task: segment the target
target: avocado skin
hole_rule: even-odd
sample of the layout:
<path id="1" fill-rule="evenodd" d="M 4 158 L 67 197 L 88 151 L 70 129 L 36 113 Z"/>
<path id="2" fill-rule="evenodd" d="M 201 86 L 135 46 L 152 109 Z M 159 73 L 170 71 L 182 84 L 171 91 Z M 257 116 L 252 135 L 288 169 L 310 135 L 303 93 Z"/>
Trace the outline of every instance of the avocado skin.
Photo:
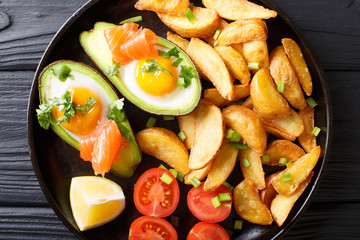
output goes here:
<path id="1" fill-rule="evenodd" d="M 40 100 L 40 104 L 46 103 L 46 90 L 47 82 L 51 73 L 51 67 L 58 67 L 64 64 L 72 69 L 82 73 L 92 78 L 96 81 L 102 86 L 112 102 L 119 99 L 115 91 L 112 87 L 97 71 L 90 67 L 82 63 L 66 60 L 61 60 L 52 63 L 44 68 L 39 77 L 38 84 L 39 94 Z M 130 138 L 128 139 L 129 143 L 128 147 L 123 149 L 118 161 L 112 164 L 111 171 L 117 175 L 121 177 L 131 177 L 134 173 L 137 167 L 141 160 L 141 153 L 137 144 L 130 125 L 126 118 L 126 121 L 122 123 L 130 130 Z M 60 125 L 56 124 L 52 124 L 51 127 L 56 134 L 66 142 L 73 147 L 79 150 L 79 142 L 75 139 L 70 136 Z"/>
<path id="2" fill-rule="evenodd" d="M 193 68 L 196 73 L 196 77 L 191 81 L 194 88 L 193 98 L 186 104 L 188 105 L 172 109 L 152 105 L 136 97 L 125 85 L 119 76 L 110 76 L 106 75 L 106 70 L 113 65 L 112 56 L 104 36 L 104 30 L 107 29 L 117 27 L 117 25 L 104 22 L 97 22 L 92 30 L 81 32 L 79 39 L 81 45 L 87 54 L 104 74 L 122 94 L 126 98 L 131 102 L 143 110 L 150 113 L 158 115 L 172 115 L 174 116 L 185 115 L 193 111 L 198 104 L 201 97 L 201 86 L 200 79 L 195 66 L 188 55 L 174 44 L 165 39 L 159 37 L 157 44 L 165 47 L 169 49 L 175 47 L 179 50 L 180 54 L 179 54 L 185 64 Z"/>

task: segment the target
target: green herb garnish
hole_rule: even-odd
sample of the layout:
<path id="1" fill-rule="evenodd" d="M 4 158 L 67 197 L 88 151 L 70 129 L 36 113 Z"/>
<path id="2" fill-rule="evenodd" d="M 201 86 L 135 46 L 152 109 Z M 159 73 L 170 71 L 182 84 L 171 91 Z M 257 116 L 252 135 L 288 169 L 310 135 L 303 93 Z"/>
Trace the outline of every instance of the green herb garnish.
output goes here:
<path id="1" fill-rule="evenodd" d="M 119 74 L 119 68 L 121 67 L 119 63 L 115 63 L 113 66 L 108 68 L 105 73 L 106 73 L 106 75 L 110 76 L 114 76 L 118 74 Z"/>
<path id="2" fill-rule="evenodd" d="M 248 145 L 242 143 L 234 142 L 228 142 L 228 144 L 236 148 L 238 148 L 242 150 L 248 150 L 249 146 L 248 148 Z"/>
<path id="3" fill-rule="evenodd" d="M 135 22 L 139 22 L 143 20 L 142 17 L 143 16 L 134 16 L 136 17 L 129 18 L 120 22 L 119 24 L 121 25 L 125 23 Z"/>
<path id="4" fill-rule="evenodd" d="M 179 66 L 183 59 L 181 58 L 179 58 L 173 62 L 172 65 L 172 66 L 177 67 Z"/>
<path id="5" fill-rule="evenodd" d="M 147 122 L 146 125 L 147 128 L 154 127 L 155 124 L 157 120 L 156 118 L 150 117 Z"/>
<path id="6" fill-rule="evenodd" d="M 157 71 L 161 71 L 172 76 L 172 73 L 166 69 L 159 65 L 157 61 L 153 59 L 147 59 L 145 65 L 144 63 L 141 67 L 141 71 L 154 75 Z"/>
<path id="7" fill-rule="evenodd" d="M 195 78 L 196 74 L 194 73 L 194 69 L 190 67 L 184 66 L 186 65 L 181 65 L 181 69 L 180 71 L 179 78 L 182 79 L 183 85 L 179 85 L 181 86 L 185 86 L 183 87 L 186 88 L 190 85 L 193 78 Z M 177 83 L 178 85 L 178 82 Z"/>
<path id="8" fill-rule="evenodd" d="M 187 8 L 184 13 L 190 23 L 191 22 L 195 19 L 195 17 L 193 13 L 190 8 Z"/>
<path id="9" fill-rule="evenodd" d="M 130 137 L 131 131 L 129 126 L 127 123 L 126 117 L 124 112 L 123 110 L 124 102 L 124 98 L 122 98 L 113 102 L 109 105 L 109 112 L 107 116 L 108 119 L 113 120 L 117 123 L 119 129 L 122 135 L 123 136 L 127 139 L 131 138 Z"/>
<path id="10" fill-rule="evenodd" d="M 73 80 L 74 80 L 74 76 L 70 74 L 71 70 L 71 68 L 65 65 L 61 65 L 61 66 L 54 68 L 56 67 L 52 67 L 51 70 L 54 75 L 58 77 L 60 81 L 65 82 L 68 77 L 69 77 Z"/>

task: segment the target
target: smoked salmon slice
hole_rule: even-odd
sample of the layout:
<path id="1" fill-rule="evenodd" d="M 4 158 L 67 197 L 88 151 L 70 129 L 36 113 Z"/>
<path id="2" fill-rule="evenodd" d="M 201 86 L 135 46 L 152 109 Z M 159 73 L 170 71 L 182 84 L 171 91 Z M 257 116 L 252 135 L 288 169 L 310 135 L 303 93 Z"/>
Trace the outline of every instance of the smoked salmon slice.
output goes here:
<path id="1" fill-rule="evenodd" d="M 108 29 L 104 30 L 104 35 L 106 40 L 108 44 L 113 57 L 114 62 L 118 62 L 121 65 L 126 65 L 132 61 L 142 59 L 154 55 L 154 47 L 158 40 L 158 38 L 155 33 L 148 29 L 144 28 L 139 28 L 138 29 L 139 25 L 135 23 L 125 23 L 123 25 Z"/>

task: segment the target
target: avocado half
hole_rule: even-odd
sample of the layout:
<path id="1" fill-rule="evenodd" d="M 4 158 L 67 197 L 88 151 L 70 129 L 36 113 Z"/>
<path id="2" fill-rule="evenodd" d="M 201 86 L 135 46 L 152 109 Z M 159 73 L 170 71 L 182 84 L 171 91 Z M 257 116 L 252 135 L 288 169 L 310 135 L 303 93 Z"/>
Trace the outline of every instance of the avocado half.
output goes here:
<path id="1" fill-rule="evenodd" d="M 192 97 L 182 102 L 175 108 L 163 107 L 153 105 L 139 98 L 131 92 L 124 83 L 119 75 L 110 76 L 106 75 L 106 70 L 114 64 L 112 56 L 104 35 L 104 30 L 107 29 L 117 27 L 117 25 L 104 22 L 97 22 L 92 30 L 82 32 L 80 35 L 80 43 L 87 54 L 121 93 L 123 96 L 143 110 L 158 115 L 184 115 L 190 113 L 197 105 L 201 96 L 201 83 L 195 66 L 187 54 L 184 52 L 174 44 L 164 39 L 159 37 L 157 44 L 168 49 L 175 47 L 179 50 L 179 57 L 183 59 L 183 63 L 187 66 L 193 68 L 196 73 L 196 77 L 192 81 L 190 86 L 192 90 Z"/>
<path id="2" fill-rule="evenodd" d="M 42 72 L 39 77 L 39 88 L 40 104 L 46 103 L 48 98 L 47 97 L 47 91 L 50 81 L 54 76 L 51 70 L 52 68 L 56 68 L 65 65 L 72 70 L 79 72 L 88 76 L 95 80 L 105 91 L 107 95 L 110 99 L 112 103 L 113 102 L 119 99 L 116 93 L 113 89 L 103 77 L 96 71 L 90 67 L 84 64 L 72 61 L 62 60 L 53 63 L 44 68 Z M 137 144 L 134 137 L 131 127 L 127 119 L 122 123 L 129 131 L 129 144 L 126 148 L 122 149 L 119 160 L 113 163 L 112 166 L 111 171 L 121 177 L 131 177 L 136 169 L 141 160 L 141 153 Z M 51 124 L 51 128 L 53 129 L 56 134 L 73 147 L 79 150 L 79 142 L 74 138 L 59 124 Z M 56 117 L 52 116 L 55 123 L 56 122 L 55 118 Z M 67 79 L 68 82 L 73 80 Z"/>

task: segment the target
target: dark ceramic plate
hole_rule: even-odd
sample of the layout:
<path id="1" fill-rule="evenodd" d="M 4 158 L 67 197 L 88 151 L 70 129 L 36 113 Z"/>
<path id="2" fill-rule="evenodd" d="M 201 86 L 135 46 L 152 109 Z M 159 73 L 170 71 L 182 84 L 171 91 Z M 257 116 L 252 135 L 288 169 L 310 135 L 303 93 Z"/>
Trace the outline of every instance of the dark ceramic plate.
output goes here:
<path id="1" fill-rule="evenodd" d="M 39 106 L 38 85 L 38 77 L 43 68 L 54 61 L 63 59 L 79 61 L 89 65 L 95 67 L 83 50 L 79 43 L 79 35 L 82 31 L 91 29 L 96 21 L 104 21 L 117 23 L 124 19 L 142 14 L 144 20 L 139 24 L 152 30 L 160 36 L 166 37 L 166 33 L 169 29 L 159 20 L 155 13 L 147 11 L 138 11 L 133 6 L 136 1 L 102 0 L 94 0 L 87 3 L 80 9 L 63 25 L 47 48 L 40 62 L 33 81 L 28 108 L 28 134 L 32 164 L 43 191 L 53 209 L 66 226 L 80 239 L 127 239 L 130 224 L 137 218 L 141 216 L 134 206 L 132 198 L 134 184 L 140 175 L 149 168 L 159 166 L 160 162 L 144 154 L 142 162 L 132 178 L 120 178 L 110 173 L 106 176 L 118 183 L 124 188 L 126 199 L 126 209 L 120 216 L 113 221 L 101 227 L 83 232 L 79 231 L 74 221 L 69 203 L 69 185 L 72 177 L 84 175 L 93 175 L 90 164 L 79 159 L 79 152 L 64 142 L 51 130 L 46 131 L 40 128 L 36 118 L 35 109 Z M 255 2 L 278 12 L 278 17 L 266 21 L 269 31 L 269 36 L 268 40 L 269 52 L 275 47 L 281 45 L 280 38 L 289 37 L 299 43 L 312 75 L 314 84 L 313 97 L 319 105 L 316 109 L 316 125 L 327 128 L 326 133 L 322 132 L 318 138 L 318 142 L 322 149 L 321 157 L 314 170 L 315 174 L 311 182 L 301 197 L 296 203 L 282 228 L 274 224 L 270 226 L 262 226 L 244 222 L 242 231 L 234 231 L 233 239 L 276 239 L 283 235 L 296 221 L 309 203 L 310 198 L 317 185 L 325 164 L 325 160 L 328 153 L 331 129 L 331 119 L 328 90 L 325 79 L 316 59 L 310 50 L 301 32 L 284 12 L 268 0 L 260 0 Z M 186 239 L 187 234 L 191 228 L 198 220 L 193 217 L 186 204 L 186 196 L 191 187 L 180 183 L 180 203 L 173 215 L 180 216 L 180 223 L 176 229 L 179 235 L 179 239 Z M 125 110 L 135 133 L 145 128 L 145 124 L 150 115 L 126 101 Z M 235 186 L 242 180 L 238 162 L 228 181 Z M 177 122 L 173 121 L 164 121 L 159 116 L 157 126 L 168 128 L 178 132 Z M 234 210 L 228 219 L 220 223 L 223 227 L 232 228 L 234 220 L 240 218 Z M 274 169 L 264 168 L 267 174 L 272 173 Z M 200 1 L 194 1 L 195 5 L 201 5 Z"/>

